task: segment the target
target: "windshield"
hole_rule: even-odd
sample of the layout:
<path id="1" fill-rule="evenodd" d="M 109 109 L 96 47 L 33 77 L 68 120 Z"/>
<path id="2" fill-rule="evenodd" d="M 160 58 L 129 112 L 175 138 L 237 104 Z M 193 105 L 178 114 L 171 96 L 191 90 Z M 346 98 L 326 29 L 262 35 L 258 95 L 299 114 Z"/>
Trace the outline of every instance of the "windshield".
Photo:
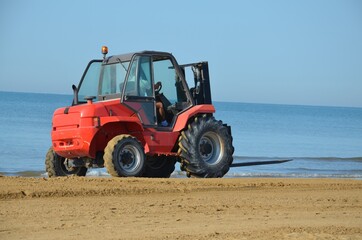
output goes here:
<path id="1" fill-rule="evenodd" d="M 98 99 L 108 99 L 116 97 L 120 97 L 120 93 L 122 92 L 124 80 L 126 75 L 129 62 L 118 63 L 106 65 L 102 65 L 102 61 L 98 60 L 95 60 L 90 62 L 88 66 L 81 82 L 78 88 L 78 95 L 79 103 L 85 103 L 85 97 L 92 96 L 96 96 L 95 102 Z"/>

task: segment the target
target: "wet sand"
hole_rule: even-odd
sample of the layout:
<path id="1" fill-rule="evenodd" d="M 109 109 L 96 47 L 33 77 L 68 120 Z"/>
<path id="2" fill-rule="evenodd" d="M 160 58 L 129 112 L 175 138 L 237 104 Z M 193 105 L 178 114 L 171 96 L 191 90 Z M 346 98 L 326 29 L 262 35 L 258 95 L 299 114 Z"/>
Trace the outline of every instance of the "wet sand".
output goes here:
<path id="1" fill-rule="evenodd" d="M 85 177 L 51 178 L 0 177 L 0 239 L 362 239 L 362 180 L 326 179 L 257 179 L 253 178 L 223 179 L 164 179 L 116 178 L 91 178 Z"/>

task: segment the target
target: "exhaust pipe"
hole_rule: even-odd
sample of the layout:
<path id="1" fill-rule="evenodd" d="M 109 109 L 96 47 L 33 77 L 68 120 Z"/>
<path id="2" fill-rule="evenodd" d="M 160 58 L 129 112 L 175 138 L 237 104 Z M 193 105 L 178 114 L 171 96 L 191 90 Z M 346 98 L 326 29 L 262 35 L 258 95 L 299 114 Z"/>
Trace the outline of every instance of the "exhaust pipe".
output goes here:
<path id="1" fill-rule="evenodd" d="M 78 103 L 78 89 L 77 88 L 73 83 L 72 87 L 74 96 L 73 101 L 73 105 L 77 105 Z"/>

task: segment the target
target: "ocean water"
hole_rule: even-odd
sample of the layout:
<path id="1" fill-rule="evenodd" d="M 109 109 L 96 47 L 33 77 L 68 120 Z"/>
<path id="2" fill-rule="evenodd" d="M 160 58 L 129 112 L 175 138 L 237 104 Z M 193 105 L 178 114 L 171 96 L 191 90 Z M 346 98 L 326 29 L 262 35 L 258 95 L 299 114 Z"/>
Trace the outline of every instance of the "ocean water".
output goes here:
<path id="1" fill-rule="evenodd" d="M 225 177 L 313 177 L 346 178 L 362 179 L 362 108 L 326 107 L 260 104 L 214 102 L 217 111 L 215 117 L 232 127 L 233 143 L 235 148 L 234 163 L 248 163 L 289 159 L 293 161 L 277 164 L 255 165 L 232 168 Z M 0 173 L 6 175 L 37 176 L 46 176 L 44 166 L 45 154 L 51 145 L 50 134 L 52 114 L 56 108 L 71 105 L 72 95 L 0 92 L 0 108 L 2 112 L 0 116 Z M 96 176 L 108 176 L 105 169 L 91 169 L 87 175 Z M 171 177 L 185 177 L 178 167 Z"/>

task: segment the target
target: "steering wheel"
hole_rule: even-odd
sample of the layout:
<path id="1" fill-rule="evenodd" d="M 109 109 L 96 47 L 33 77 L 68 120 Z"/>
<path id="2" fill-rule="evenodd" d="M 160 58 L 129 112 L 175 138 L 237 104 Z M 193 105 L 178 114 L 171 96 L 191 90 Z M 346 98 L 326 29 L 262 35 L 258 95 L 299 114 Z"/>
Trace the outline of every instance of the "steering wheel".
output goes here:
<path id="1" fill-rule="evenodd" d="M 158 94 L 159 94 L 159 93 L 162 88 L 162 84 L 160 81 L 158 82 L 154 85 L 155 93 Z"/>

